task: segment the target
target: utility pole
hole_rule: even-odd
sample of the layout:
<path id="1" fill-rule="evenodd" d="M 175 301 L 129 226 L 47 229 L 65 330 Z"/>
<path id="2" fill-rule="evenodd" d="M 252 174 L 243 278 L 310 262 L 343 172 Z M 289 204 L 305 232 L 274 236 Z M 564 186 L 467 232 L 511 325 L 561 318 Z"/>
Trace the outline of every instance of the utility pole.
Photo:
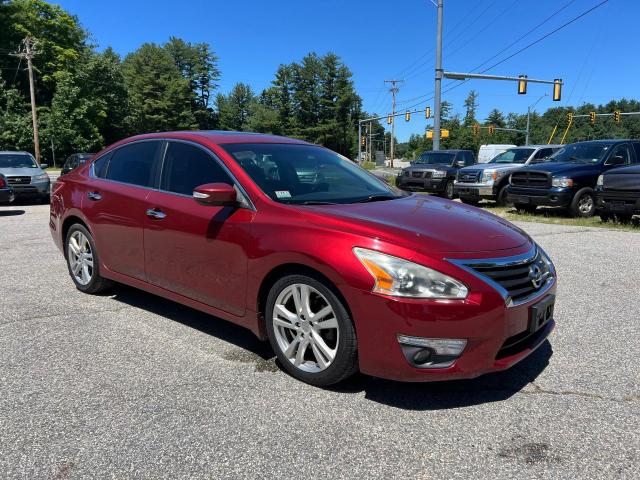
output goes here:
<path id="1" fill-rule="evenodd" d="M 21 51 L 11 55 L 22 58 L 27 60 L 30 89 L 30 93 L 32 116 L 33 130 L 34 146 L 34 150 L 36 161 L 40 164 L 40 150 L 37 117 L 35 98 L 35 92 L 32 60 L 35 55 L 35 46 L 37 42 L 34 38 L 28 36 L 23 39 L 21 47 Z"/>
<path id="2" fill-rule="evenodd" d="M 405 82 L 402 80 L 384 80 L 384 83 L 389 83 L 393 86 L 389 89 L 392 94 L 392 117 L 391 130 L 390 153 L 390 167 L 393 168 L 394 152 L 395 121 L 396 94 L 399 90 L 396 83 L 400 83 Z"/>
<path id="3" fill-rule="evenodd" d="M 436 50 L 435 78 L 434 111 L 433 146 L 433 150 L 440 150 L 441 111 L 441 86 L 443 74 L 442 63 L 442 42 L 443 20 L 443 0 L 437 0 L 437 27 Z"/>

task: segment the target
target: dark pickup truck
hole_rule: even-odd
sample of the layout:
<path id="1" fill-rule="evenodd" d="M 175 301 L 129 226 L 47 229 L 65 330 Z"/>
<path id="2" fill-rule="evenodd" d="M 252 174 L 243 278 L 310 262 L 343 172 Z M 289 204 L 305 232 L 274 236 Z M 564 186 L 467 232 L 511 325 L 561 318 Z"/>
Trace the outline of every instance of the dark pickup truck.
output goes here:
<path id="1" fill-rule="evenodd" d="M 440 150 L 438 151 L 428 151 L 423 153 L 408 167 L 399 172 L 396 181 L 396 187 L 406 191 L 425 191 L 442 195 L 450 199 L 454 198 L 454 183 L 459 169 L 477 163 L 474 153 L 469 150 Z"/>
<path id="2" fill-rule="evenodd" d="M 640 162 L 640 142 L 632 140 L 595 140 L 575 143 L 565 146 L 554 154 L 545 162 L 525 167 L 513 172 L 510 176 L 507 198 L 517 209 L 532 212 L 539 206 L 564 207 L 574 217 L 590 217 L 596 212 L 596 197 L 595 190 L 598 177 L 611 169 Z"/>
<path id="3" fill-rule="evenodd" d="M 599 176 L 597 182 L 596 190 L 597 198 L 597 204 L 596 208 L 599 215 L 604 222 L 605 222 L 615 217 L 620 223 L 629 223 L 634 214 L 640 214 L 640 164 L 622 168 L 618 168 Z"/>

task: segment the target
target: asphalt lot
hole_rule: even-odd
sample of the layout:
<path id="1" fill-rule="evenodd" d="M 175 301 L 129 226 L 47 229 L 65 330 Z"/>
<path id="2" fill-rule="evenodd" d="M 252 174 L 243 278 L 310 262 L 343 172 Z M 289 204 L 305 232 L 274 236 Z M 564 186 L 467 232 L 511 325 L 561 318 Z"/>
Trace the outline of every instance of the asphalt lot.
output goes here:
<path id="1" fill-rule="evenodd" d="M 267 345 L 257 341 L 248 331 L 157 297 L 121 286 L 108 296 L 87 296 L 74 289 L 61 254 L 53 245 L 48 229 L 48 205 L 0 207 L 0 478 L 302 478 L 640 478 L 640 302 L 638 298 L 640 263 L 640 233 L 529 223 L 520 224 L 552 255 L 560 275 L 556 313 L 557 329 L 550 342 L 512 370 L 472 380 L 434 384 L 403 384 L 359 376 L 333 390 L 314 389 L 280 372 Z"/>

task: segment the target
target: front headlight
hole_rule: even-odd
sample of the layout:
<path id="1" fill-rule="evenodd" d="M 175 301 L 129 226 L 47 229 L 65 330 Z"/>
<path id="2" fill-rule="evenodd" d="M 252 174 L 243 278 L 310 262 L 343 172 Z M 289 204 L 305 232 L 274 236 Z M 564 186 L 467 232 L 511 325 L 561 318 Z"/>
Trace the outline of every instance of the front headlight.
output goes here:
<path id="1" fill-rule="evenodd" d="M 543 274 L 547 273 L 555 277 L 555 267 L 549 256 L 547 254 L 540 246 L 536 244 L 538 252 L 539 252 L 540 256 L 546 267 L 546 273 L 543 269 Z"/>
<path id="2" fill-rule="evenodd" d="M 560 177 L 558 178 L 552 178 L 552 186 L 555 187 L 561 187 L 563 188 L 568 187 L 572 187 L 574 183 L 573 179 L 565 177 Z"/>
<path id="3" fill-rule="evenodd" d="M 375 280 L 373 291 L 381 294 L 402 297 L 441 299 L 465 299 L 468 294 L 468 289 L 462 282 L 429 268 L 403 259 L 367 249 L 356 247 L 353 252 Z"/>
<path id="4" fill-rule="evenodd" d="M 432 174 L 432 178 L 443 178 L 446 176 L 446 172 L 445 171 L 441 171 L 435 170 Z"/>
<path id="5" fill-rule="evenodd" d="M 604 177 L 602 174 L 598 176 L 596 185 L 599 186 L 603 186 L 604 181 Z"/>
<path id="6" fill-rule="evenodd" d="M 47 173 L 42 173 L 44 174 L 37 175 L 33 177 L 32 178 L 32 183 L 34 182 L 45 181 L 49 179 L 49 177 Z"/>

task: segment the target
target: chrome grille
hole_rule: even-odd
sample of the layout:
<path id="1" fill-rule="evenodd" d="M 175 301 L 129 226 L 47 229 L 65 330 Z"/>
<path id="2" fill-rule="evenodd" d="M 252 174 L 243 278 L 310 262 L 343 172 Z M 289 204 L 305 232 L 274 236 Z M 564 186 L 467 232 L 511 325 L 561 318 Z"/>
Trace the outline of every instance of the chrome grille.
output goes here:
<path id="1" fill-rule="evenodd" d="M 552 268 L 546 262 L 539 250 L 535 248 L 530 253 L 517 257 L 483 260 L 452 260 L 452 261 L 487 281 L 493 286 L 504 296 L 508 303 L 516 304 L 525 302 L 546 288 L 549 284 L 549 280 L 555 276 Z"/>
<path id="2" fill-rule="evenodd" d="M 7 182 L 8 184 L 13 185 L 27 185 L 31 183 L 31 177 L 29 176 L 8 176 L 7 178 L 6 176 Z"/>

